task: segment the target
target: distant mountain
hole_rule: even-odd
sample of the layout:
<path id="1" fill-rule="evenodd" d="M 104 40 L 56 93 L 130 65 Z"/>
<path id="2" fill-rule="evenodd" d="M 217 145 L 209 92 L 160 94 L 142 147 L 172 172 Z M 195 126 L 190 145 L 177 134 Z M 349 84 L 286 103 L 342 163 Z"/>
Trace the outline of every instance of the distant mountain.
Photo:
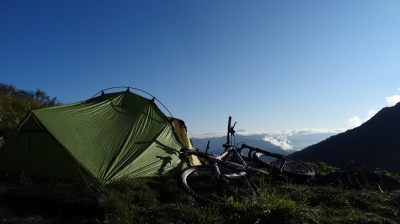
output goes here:
<path id="1" fill-rule="evenodd" d="M 238 131 L 235 135 L 235 143 L 245 143 L 251 146 L 267 150 L 273 152 L 282 154 L 287 155 L 295 151 L 300 150 L 310 145 L 314 144 L 323 140 L 338 132 L 328 132 L 322 133 L 315 130 L 303 130 L 301 131 L 284 131 L 281 133 L 273 133 L 251 134 L 244 134 Z M 195 148 L 198 148 L 203 151 L 205 150 L 208 140 L 210 140 L 210 152 L 217 154 L 223 151 L 222 145 L 226 142 L 226 136 L 221 137 L 201 138 L 191 138 Z"/>
<path id="2" fill-rule="evenodd" d="M 320 133 L 303 133 L 299 132 L 286 137 L 291 144 L 293 148 L 289 151 L 293 151 L 291 153 L 295 151 L 299 151 L 309 146 L 319 142 L 328 138 L 335 134 L 339 133 L 339 131 L 337 131 L 333 133 L 332 132 Z"/>
<path id="3" fill-rule="evenodd" d="M 382 109 L 372 118 L 360 126 L 342 133 L 338 134 L 318 143 L 305 148 L 301 151 L 290 154 L 294 157 L 304 161 L 317 162 L 323 162 L 343 168 L 358 168 L 362 167 L 369 168 L 382 168 L 389 171 L 400 171 L 400 102 L 392 107 L 387 107 Z"/>
<path id="4" fill-rule="evenodd" d="M 267 141 L 266 141 L 262 139 L 266 136 L 264 135 L 242 135 L 236 134 L 235 137 L 235 143 L 245 143 L 248 145 L 259 148 L 264 149 L 269 151 L 286 155 L 290 153 L 290 152 L 283 150 L 281 147 L 274 145 Z M 195 148 L 197 148 L 202 151 L 205 151 L 207 144 L 208 140 L 210 140 L 210 147 L 209 152 L 211 153 L 218 154 L 220 153 L 225 149 L 221 146 L 226 143 L 227 139 L 226 136 L 222 136 L 224 137 L 216 137 L 205 139 L 196 138 L 192 138 L 192 141 Z"/>

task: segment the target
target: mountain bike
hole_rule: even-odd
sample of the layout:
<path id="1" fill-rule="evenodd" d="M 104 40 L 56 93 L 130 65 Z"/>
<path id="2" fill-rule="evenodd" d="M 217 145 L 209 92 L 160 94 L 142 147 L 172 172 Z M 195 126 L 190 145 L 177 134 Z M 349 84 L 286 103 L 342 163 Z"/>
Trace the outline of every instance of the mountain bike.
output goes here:
<path id="1" fill-rule="evenodd" d="M 244 200 L 249 197 L 254 197 L 257 193 L 257 186 L 250 180 L 252 175 L 270 175 L 266 171 L 249 166 L 242 157 L 237 148 L 231 145 L 229 136 L 234 134 L 234 126 L 231 126 L 231 117 L 229 117 L 228 126 L 228 132 L 227 143 L 223 145 L 225 149 L 223 153 L 219 155 L 211 154 L 208 153 L 209 145 L 210 141 L 207 145 L 206 152 L 185 148 L 180 149 L 180 158 L 185 158 L 190 155 L 195 155 L 203 159 L 208 165 L 190 166 L 183 170 L 180 176 L 180 180 L 185 188 L 194 198 L 200 202 L 207 202 L 222 203 L 239 201 Z"/>
<path id="2" fill-rule="evenodd" d="M 244 144 L 239 147 L 233 142 L 235 131 L 234 129 L 236 122 L 231 127 L 231 117 L 229 117 L 228 124 L 227 143 L 223 144 L 224 151 L 221 155 L 208 154 L 209 145 L 210 141 L 208 142 L 205 153 L 198 150 L 183 148 L 180 150 L 181 158 L 185 158 L 189 155 L 195 155 L 206 160 L 209 165 L 193 166 L 186 168 L 181 174 L 181 180 L 186 190 L 197 199 L 204 201 L 223 202 L 237 200 L 241 200 L 247 197 L 256 195 L 257 187 L 252 181 L 254 176 L 258 177 L 262 177 L 282 174 L 293 178 L 304 179 L 314 178 L 315 173 L 311 167 L 300 161 L 280 154 L 274 153 Z"/>

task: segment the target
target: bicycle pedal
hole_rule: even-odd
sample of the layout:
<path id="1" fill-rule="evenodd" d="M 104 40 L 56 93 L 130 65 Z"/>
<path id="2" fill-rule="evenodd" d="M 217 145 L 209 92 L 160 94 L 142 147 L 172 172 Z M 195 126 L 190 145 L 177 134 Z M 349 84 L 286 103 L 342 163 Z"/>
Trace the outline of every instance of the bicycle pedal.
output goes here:
<path id="1" fill-rule="evenodd" d="M 223 176 L 227 178 L 235 178 L 242 177 L 246 175 L 246 172 L 242 172 L 244 171 L 236 173 L 221 174 L 221 176 Z"/>

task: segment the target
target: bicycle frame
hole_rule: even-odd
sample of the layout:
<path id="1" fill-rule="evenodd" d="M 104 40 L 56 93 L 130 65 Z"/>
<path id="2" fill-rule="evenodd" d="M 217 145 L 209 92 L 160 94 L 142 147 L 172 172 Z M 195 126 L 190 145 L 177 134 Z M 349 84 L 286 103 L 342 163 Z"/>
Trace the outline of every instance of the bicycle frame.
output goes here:
<path id="1" fill-rule="evenodd" d="M 245 157 L 250 158 L 252 158 L 253 154 L 257 152 L 261 153 L 267 156 L 271 156 L 277 158 L 284 159 L 285 157 L 279 154 L 270 152 L 262 149 L 250 146 L 246 144 L 242 144 L 240 148 L 238 150 L 239 154 L 243 156 L 242 151 L 244 149 L 248 149 L 247 156 Z"/>
<path id="2" fill-rule="evenodd" d="M 199 157 L 207 159 L 216 170 L 218 174 L 222 174 L 221 173 L 218 166 L 220 163 L 221 165 L 236 171 L 245 171 L 249 169 L 248 165 L 246 163 L 240 155 L 236 147 L 228 147 L 222 154 L 218 155 L 209 154 L 202 152 L 194 150 L 187 151 L 188 155 L 195 155 Z M 236 158 L 238 162 L 232 162 L 224 159 L 230 155 L 231 153 Z"/>

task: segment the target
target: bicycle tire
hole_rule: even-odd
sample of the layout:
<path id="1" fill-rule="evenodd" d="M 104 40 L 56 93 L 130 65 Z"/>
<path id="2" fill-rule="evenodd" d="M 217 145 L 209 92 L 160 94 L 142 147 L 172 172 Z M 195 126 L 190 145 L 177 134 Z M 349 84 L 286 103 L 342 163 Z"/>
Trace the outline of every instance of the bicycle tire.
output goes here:
<path id="1" fill-rule="evenodd" d="M 279 154 L 274 154 L 268 155 L 260 152 L 256 152 L 253 156 L 253 160 L 254 158 L 258 164 L 258 165 L 262 166 L 266 168 L 273 174 L 279 173 L 293 178 L 307 179 L 312 178 L 316 175 L 313 169 L 305 163 L 296 159 L 286 156 Z"/>
<path id="2" fill-rule="evenodd" d="M 246 200 L 245 198 L 256 196 L 256 191 L 254 185 L 248 181 L 246 177 L 242 176 L 234 178 L 225 178 L 223 174 L 230 174 L 236 172 L 222 167 L 219 167 L 221 174 L 219 177 L 214 167 L 210 166 L 202 165 L 200 166 L 194 166 L 184 169 L 181 174 L 181 181 L 184 187 L 195 200 L 201 203 L 217 203 L 219 204 L 232 202 Z"/>

